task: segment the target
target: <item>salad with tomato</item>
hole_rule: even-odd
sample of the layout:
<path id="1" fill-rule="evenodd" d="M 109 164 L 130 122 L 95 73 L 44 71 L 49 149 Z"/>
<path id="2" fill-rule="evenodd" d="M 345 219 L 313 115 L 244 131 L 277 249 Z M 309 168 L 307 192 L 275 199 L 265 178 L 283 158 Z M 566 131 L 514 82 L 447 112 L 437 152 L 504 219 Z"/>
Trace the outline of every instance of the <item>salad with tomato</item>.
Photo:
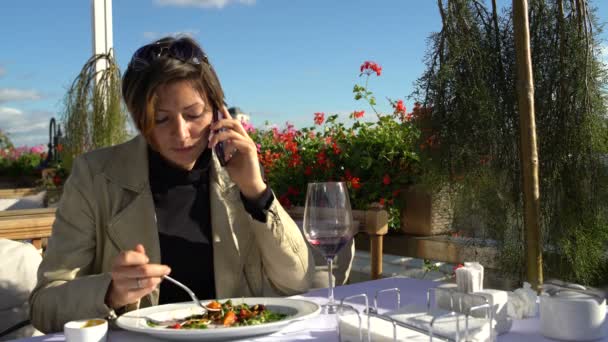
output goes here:
<path id="1" fill-rule="evenodd" d="M 203 314 L 189 316 L 173 324 L 166 326 L 162 326 L 162 328 L 173 329 L 206 329 L 212 327 L 232 327 L 257 325 L 266 323 L 279 321 L 285 319 L 288 315 L 269 310 L 265 305 L 259 304 L 254 305 L 242 304 L 234 305 L 230 299 L 222 303 L 214 301 L 206 305 L 210 310 Z M 148 325 L 154 327 L 161 327 L 161 326 L 148 322 Z"/>

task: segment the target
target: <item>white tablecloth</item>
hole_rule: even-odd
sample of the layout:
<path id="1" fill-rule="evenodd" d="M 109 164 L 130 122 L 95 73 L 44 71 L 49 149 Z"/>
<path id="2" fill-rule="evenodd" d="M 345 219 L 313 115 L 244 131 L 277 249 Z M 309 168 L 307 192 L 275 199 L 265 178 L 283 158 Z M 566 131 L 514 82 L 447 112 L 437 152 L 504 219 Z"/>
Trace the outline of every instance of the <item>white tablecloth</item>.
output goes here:
<path id="1" fill-rule="evenodd" d="M 370 299 L 370 305 L 373 305 L 373 299 L 376 291 L 389 288 L 399 288 L 401 292 L 401 304 L 417 304 L 422 305 L 426 304 L 426 295 L 427 289 L 439 285 L 435 282 L 399 277 L 395 277 L 341 286 L 336 288 L 334 293 L 336 300 L 361 293 L 366 293 Z M 334 315 L 321 315 L 311 319 L 293 323 L 281 331 L 271 335 L 247 340 L 252 341 L 267 342 L 290 341 L 317 341 L 338 342 L 338 337 L 336 319 Z M 510 332 L 499 336 L 498 341 L 503 342 L 554 341 L 543 337 L 539 332 L 539 318 L 516 320 Z M 147 336 L 120 330 L 109 332 L 108 342 L 120 342 L 161 341 Z M 292 298 L 306 298 L 321 304 L 326 302 L 327 290 L 321 289 L 312 291 L 300 296 L 295 296 Z M 31 338 L 18 340 L 22 342 L 53 342 L 65 341 L 63 334 L 50 334 Z M 379 308 L 386 309 L 395 309 L 395 296 L 387 295 L 379 298 Z M 608 342 L 608 338 L 601 341 Z"/>

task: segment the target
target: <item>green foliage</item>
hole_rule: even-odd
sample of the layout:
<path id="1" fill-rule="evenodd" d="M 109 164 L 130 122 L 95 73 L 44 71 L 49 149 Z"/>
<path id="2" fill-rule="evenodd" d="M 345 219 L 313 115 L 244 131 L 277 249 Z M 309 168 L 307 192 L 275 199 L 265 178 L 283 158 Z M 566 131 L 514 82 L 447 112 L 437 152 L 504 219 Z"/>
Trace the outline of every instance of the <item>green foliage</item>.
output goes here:
<path id="1" fill-rule="evenodd" d="M 9 149 L 14 147 L 7 133 L 3 132 L 0 128 L 0 150 Z"/>
<path id="2" fill-rule="evenodd" d="M 460 216 L 457 229 L 472 226 L 465 217 L 477 217 L 481 222 L 471 234 L 498 241 L 506 272 L 523 277 L 523 208 L 519 146 L 520 138 L 519 115 L 516 94 L 516 70 L 511 9 L 500 11 L 479 0 L 448 0 L 439 2 L 443 23 L 442 31 L 431 36 L 431 48 L 427 56 L 427 70 L 418 81 L 415 94 L 432 111 L 426 123 L 436 143 L 432 151 L 425 151 L 422 162 L 429 170 L 429 179 L 456 181 L 461 184 L 456 216 Z M 607 280 L 606 272 L 602 272 L 607 260 L 604 252 L 608 237 L 608 172 L 605 160 L 608 150 L 608 129 L 603 91 L 607 84 L 606 72 L 599 59 L 598 28 L 588 1 L 578 1 L 579 7 L 571 7 L 574 2 L 531 0 L 529 8 L 531 45 L 535 91 L 535 107 L 540 179 L 541 217 L 546 274 L 583 283 L 595 283 Z"/>
<path id="3" fill-rule="evenodd" d="M 419 132 L 403 109 L 395 105 L 395 112 L 388 114 L 377 113 L 374 107 L 375 101 L 373 94 L 366 88 L 370 73 L 361 73 L 367 75 L 365 87 L 356 84 L 353 91 L 356 99 L 363 99 L 370 105 L 376 116 L 375 121 L 363 121 L 364 111 L 356 111 L 350 114 L 352 126 L 338 120 L 338 115 L 330 115 L 326 118 L 324 113 L 315 113 L 315 125 L 298 130 L 289 125 L 281 131 L 277 127 L 258 130 L 248 128 L 253 139 L 260 144 L 259 156 L 269 182 L 282 204 L 288 207 L 292 205 L 304 205 L 306 187 L 309 182 L 334 181 L 346 181 L 349 188 L 352 208 L 367 209 L 371 203 L 388 209 L 390 216 L 390 225 L 395 228 L 399 226 L 400 191 L 416 181 L 418 169 L 418 155 L 414 147 L 419 137 Z"/>
<path id="4" fill-rule="evenodd" d="M 73 158 L 82 153 L 102 147 L 121 143 L 127 139 L 126 125 L 127 121 L 127 112 L 122 104 L 120 70 L 114 59 L 112 52 L 105 54 L 95 55 L 87 61 L 67 92 L 64 103 L 65 107 L 62 119 L 65 130 L 64 152 L 65 166 L 69 169 Z M 95 68 L 97 64 L 108 65 L 101 71 L 96 73 Z"/>

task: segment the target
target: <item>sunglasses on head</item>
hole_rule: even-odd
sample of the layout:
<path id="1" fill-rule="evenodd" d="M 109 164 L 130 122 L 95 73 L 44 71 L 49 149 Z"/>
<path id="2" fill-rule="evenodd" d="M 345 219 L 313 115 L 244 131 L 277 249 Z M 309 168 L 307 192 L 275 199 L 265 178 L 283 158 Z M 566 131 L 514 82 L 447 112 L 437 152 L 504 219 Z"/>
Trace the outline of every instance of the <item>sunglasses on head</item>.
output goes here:
<path id="1" fill-rule="evenodd" d="M 207 56 L 199 47 L 185 40 L 175 40 L 171 41 L 158 41 L 154 43 L 146 45 L 138 49 L 134 54 L 130 62 L 128 67 L 134 70 L 141 70 L 148 67 L 155 61 L 160 58 L 165 57 L 177 59 L 183 62 L 198 65 L 202 63 L 209 63 Z"/>

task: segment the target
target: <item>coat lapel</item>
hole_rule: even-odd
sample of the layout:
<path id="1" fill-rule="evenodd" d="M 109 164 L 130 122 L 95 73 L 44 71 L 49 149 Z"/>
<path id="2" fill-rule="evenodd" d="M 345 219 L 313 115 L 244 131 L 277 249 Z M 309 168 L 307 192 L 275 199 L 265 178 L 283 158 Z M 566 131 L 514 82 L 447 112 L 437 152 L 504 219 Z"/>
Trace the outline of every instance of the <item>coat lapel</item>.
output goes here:
<path id="1" fill-rule="evenodd" d="M 241 207 L 240 192 L 236 184 L 231 181 L 226 171 L 222 168 L 214 154 L 212 161 L 212 166 L 210 176 L 210 200 L 212 220 L 214 260 L 214 267 L 216 290 L 216 295 L 220 298 L 230 297 L 237 293 L 246 285 L 244 277 L 244 266 L 246 262 L 248 248 L 252 241 L 253 237 L 248 224 L 243 224 L 244 211 Z"/>
<path id="2" fill-rule="evenodd" d="M 117 149 L 114 161 L 104 166 L 104 175 L 109 182 L 115 185 L 119 189 L 112 200 L 113 203 L 121 203 L 122 208 L 109 218 L 107 233 L 109 238 L 122 250 L 132 250 L 139 242 L 143 245 L 151 263 L 160 263 L 161 259 L 159 238 L 154 205 L 149 185 L 148 168 L 147 143 L 141 135 L 125 144 L 125 148 Z M 151 294 L 141 299 L 147 306 L 156 304 L 158 300 L 158 289 Z M 115 162 L 118 161 L 130 161 L 128 162 Z"/>

